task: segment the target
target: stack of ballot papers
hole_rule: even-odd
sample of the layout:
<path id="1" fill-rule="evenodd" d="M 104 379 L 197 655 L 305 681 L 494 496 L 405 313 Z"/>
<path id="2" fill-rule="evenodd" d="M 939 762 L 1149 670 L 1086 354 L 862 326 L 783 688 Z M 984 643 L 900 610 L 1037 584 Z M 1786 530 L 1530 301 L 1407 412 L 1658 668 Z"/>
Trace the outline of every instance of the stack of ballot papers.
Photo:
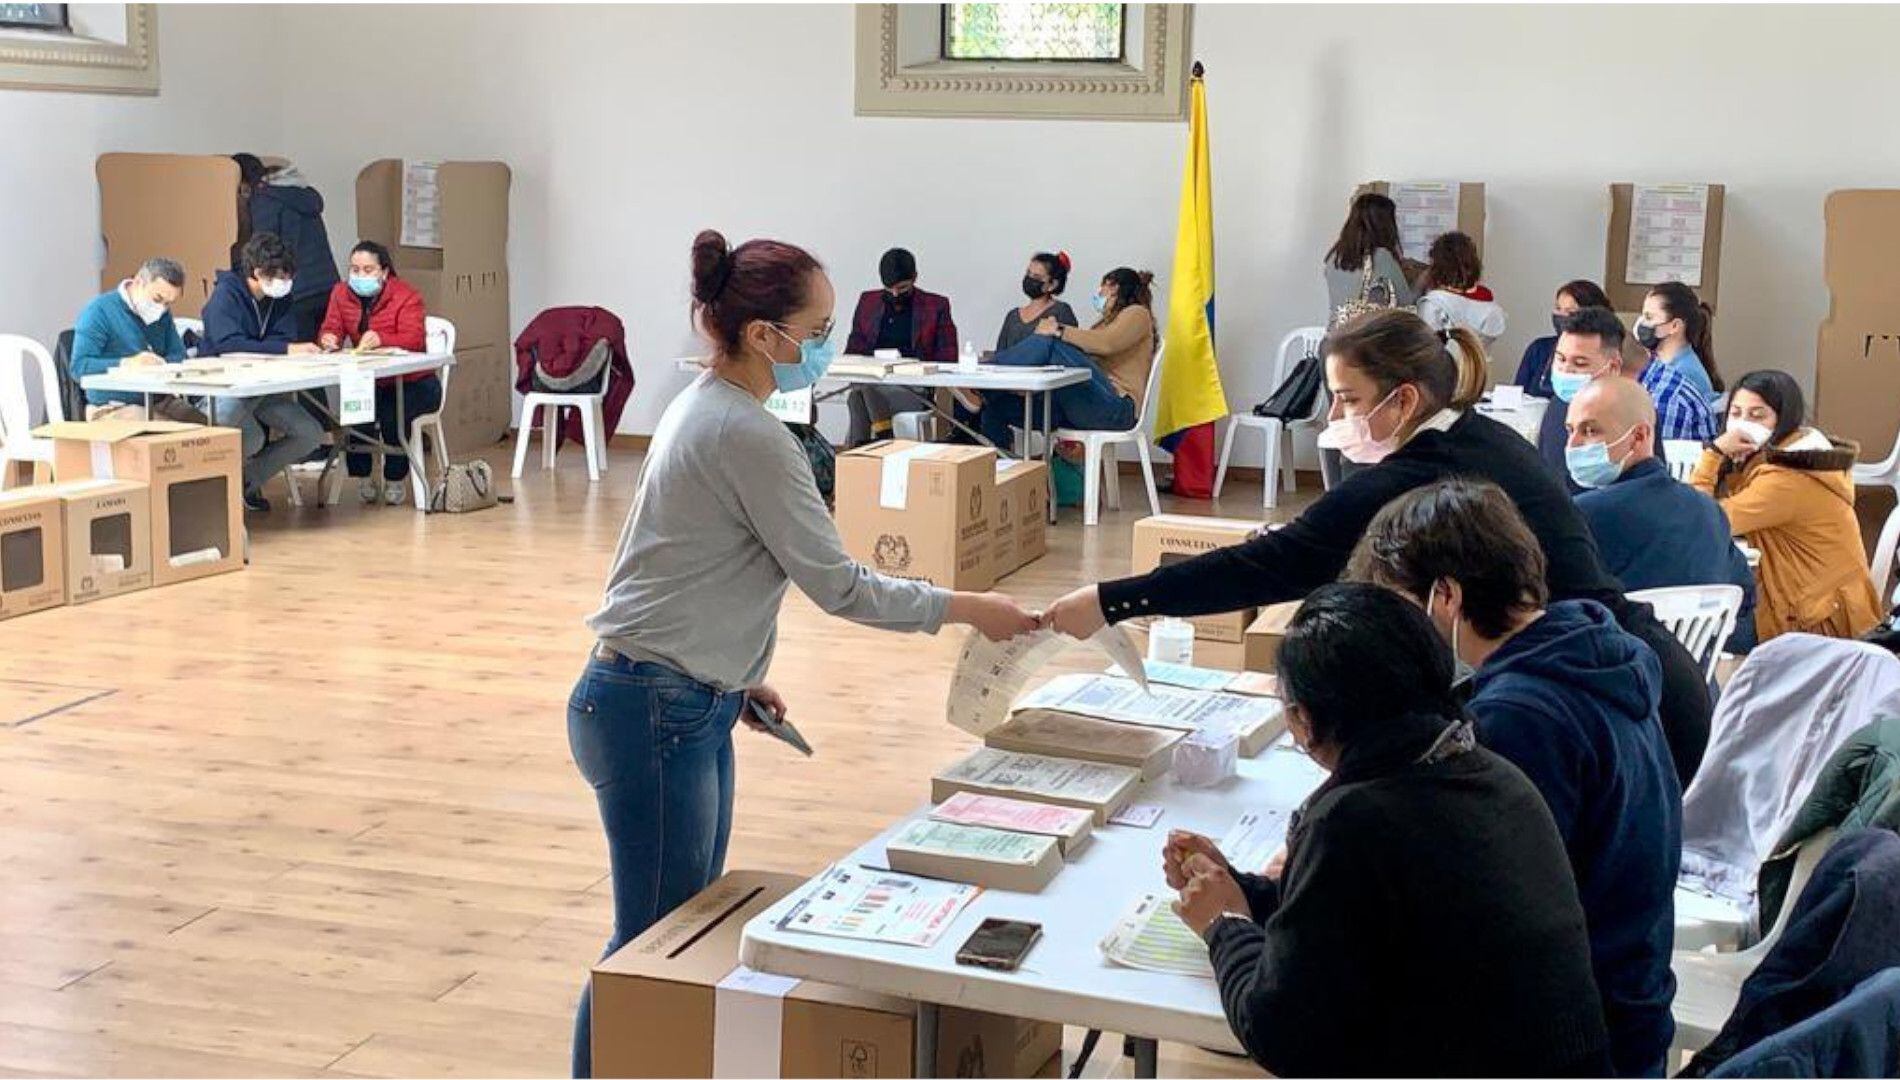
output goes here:
<path id="1" fill-rule="evenodd" d="M 1156 684 L 1145 690 L 1128 680 L 1106 675 L 1061 675 L 1019 699 L 1010 713 L 1013 718 L 1054 714 L 1070 714 L 1128 724 L 1190 732 L 1231 733 L 1237 738 L 1242 756 L 1251 757 L 1260 753 L 1284 731 L 1284 708 L 1278 699 L 1207 690 L 1193 690 Z"/>
<path id="2" fill-rule="evenodd" d="M 1055 837 L 919 818 L 906 823 L 886 845 L 886 857 L 893 871 L 1011 891 L 1038 892 L 1062 869 L 1063 859 Z"/>
<path id="3" fill-rule="evenodd" d="M 1086 846 L 1092 835 L 1092 816 L 1087 810 L 1008 798 L 961 792 L 934 807 L 928 815 L 935 820 L 1055 837 L 1065 859 L 1071 859 Z"/>
<path id="4" fill-rule="evenodd" d="M 941 803 L 960 792 L 993 795 L 1083 809 L 1091 813 L 1097 826 L 1107 824 L 1108 819 L 1128 802 L 1141 778 L 1134 768 L 1032 754 L 1007 752 L 984 746 L 932 778 L 932 802 Z"/>
<path id="5" fill-rule="evenodd" d="M 1114 722 L 1071 713 L 1033 710 L 1019 713 L 984 736 L 985 745 L 998 749 L 1126 766 L 1137 769 L 1144 779 L 1154 779 L 1167 772 L 1172 764 L 1175 745 L 1187 734 L 1178 730 Z"/>

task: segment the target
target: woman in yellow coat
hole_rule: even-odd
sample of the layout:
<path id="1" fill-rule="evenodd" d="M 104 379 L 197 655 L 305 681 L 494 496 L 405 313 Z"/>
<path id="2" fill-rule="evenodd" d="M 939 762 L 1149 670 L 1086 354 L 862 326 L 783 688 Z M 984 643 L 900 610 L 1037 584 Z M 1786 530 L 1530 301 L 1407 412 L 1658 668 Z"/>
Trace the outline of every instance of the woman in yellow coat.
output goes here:
<path id="1" fill-rule="evenodd" d="M 1853 507 L 1855 489 L 1849 472 L 1859 453 L 1855 444 L 1833 440 L 1816 428 L 1804 427 L 1805 405 L 1799 386 L 1784 371 L 1760 370 L 1742 378 L 1732 392 L 1726 430 L 1704 452 L 1695 469 L 1691 484 L 1718 499 L 1736 533 L 1762 552 L 1756 622 L 1760 640 L 1795 631 L 1838 637 L 1855 637 L 1879 622 L 1881 611 Z"/>

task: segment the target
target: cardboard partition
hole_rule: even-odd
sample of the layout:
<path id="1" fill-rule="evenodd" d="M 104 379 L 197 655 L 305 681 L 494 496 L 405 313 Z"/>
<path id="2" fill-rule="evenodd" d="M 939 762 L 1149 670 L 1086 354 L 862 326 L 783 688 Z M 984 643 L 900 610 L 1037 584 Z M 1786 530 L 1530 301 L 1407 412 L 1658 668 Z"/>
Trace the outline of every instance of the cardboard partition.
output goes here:
<path id="1" fill-rule="evenodd" d="M 46 488 L 26 488 L 0 493 L 0 621 L 65 603 L 63 517 L 61 499 Z"/>
<path id="2" fill-rule="evenodd" d="M 1653 284 L 1628 282 L 1628 259 L 1635 186 L 1629 182 L 1610 185 L 1611 211 L 1606 244 L 1606 258 L 1603 285 L 1614 310 L 1621 312 L 1640 312 L 1644 300 Z M 1704 229 L 1701 284 L 1694 286 L 1700 299 L 1719 312 L 1719 283 L 1724 210 L 1724 185 L 1710 183 Z"/>
<path id="3" fill-rule="evenodd" d="M 173 314 L 197 317 L 209 296 L 218 270 L 228 268 L 238 232 L 237 200 L 239 173 L 236 163 L 222 155 L 114 153 L 99 156 L 95 169 L 100 192 L 101 233 L 106 243 L 106 258 L 99 282 L 103 292 L 134 274 L 142 262 L 156 256 L 170 257 L 183 265 L 188 279 Z"/>
<path id="4" fill-rule="evenodd" d="M 1843 190 L 1831 192 L 1825 201 L 1824 279 L 1830 295 L 1830 321 L 1897 321 L 1892 317 L 1900 311 L 1900 262 L 1894 255 L 1900 248 L 1900 190 Z"/>
<path id="5" fill-rule="evenodd" d="M 1481 257 L 1484 251 L 1486 218 L 1485 185 L 1480 182 L 1460 182 L 1455 224 L 1451 228 L 1437 231 L 1461 231 L 1471 237 L 1476 245 Z M 1359 184 L 1353 191 L 1353 200 L 1367 191 L 1393 197 L 1393 182 L 1381 180 Z M 1405 258 L 1423 264 L 1427 261 L 1428 249 L 1413 251 L 1408 248 L 1404 253 Z"/>
<path id="6" fill-rule="evenodd" d="M 1139 574 L 1245 541 L 1262 526 L 1261 521 L 1172 514 L 1160 514 L 1137 521 L 1134 526 L 1131 574 Z M 1231 612 L 1191 617 L 1197 639 L 1238 644 L 1254 615 L 1253 607 Z"/>
<path id="7" fill-rule="evenodd" d="M 745 923 L 804 883 L 794 875 L 736 870 L 726 875 L 593 969 L 593 1073 L 600 1077 L 701 1077 L 751 1075 L 790 1077 L 912 1077 L 915 1071 L 915 1004 L 907 1000 L 806 981 L 765 977 L 747 982 L 737 959 Z M 1034 1076 L 1060 1053 L 1061 1026 L 945 1007 L 941 1010 L 935 1076 Z M 776 1046 L 760 1037 L 776 1029 Z"/>
<path id="8" fill-rule="evenodd" d="M 963 591 L 985 591 L 995 583 L 996 571 L 992 557 L 992 511 L 996 504 L 995 451 L 989 448 L 891 440 L 839 454 L 836 469 L 836 518 L 847 554 L 885 575 L 928 581 L 938 586 Z"/>
<path id="9" fill-rule="evenodd" d="M 69 482 L 52 487 L 63 503 L 65 590 L 67 604 L 77 605 L 152 586 L 152 550 L 149 488 L 136 481 L 94 479 Z"/>
<path id="10" fill-rule="evenodd" d="M 242 568 L 241 442 L 238 430 L 165 422 L 69 421 L 41 426 L 34 434 L 55 440 L 55 473 L 62 481 L 87 478 L 142 481 L 149 487 L 153 585 L 167 585 Z"/>
<path id="11" fill-rule="evenodd" d="M 992 557 L 998 579 L 1041 557 L 1047 550 L 1048 469 L 1042 462 L 999 460 L 996 466 L 996 501 L 992 518 Z"/>
<path id="12" fill-rule="evenodd" d="M 1277 651 L 1290 625 L 1291 619 L 1300 607 L 1300 602 L 1292 601 L 1261 608 L 1258 617 L 1246 629 L 1243 647 L 1243 666 L 1245 670 L 1267 673 L 1275 673 Z"/>
<path id="13" fill-rule="evenodd" d="M 1879 462 L 1889 453 L 1900 430 L 1900 324 L 1900 303 L 1885 319 L 1872 314 L 1823 322 L 1818 335 L 1815 421 L 1832 436 L 1858 442 L 1862 462 Z"/>

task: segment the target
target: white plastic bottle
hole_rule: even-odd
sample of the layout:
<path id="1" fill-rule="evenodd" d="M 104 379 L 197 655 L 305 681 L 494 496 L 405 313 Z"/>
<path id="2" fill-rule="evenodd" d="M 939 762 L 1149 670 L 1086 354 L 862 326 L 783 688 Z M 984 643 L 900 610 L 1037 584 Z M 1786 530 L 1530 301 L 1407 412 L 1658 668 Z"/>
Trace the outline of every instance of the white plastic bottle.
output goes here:
<path id="1" fill-rule="evenodd" d="M 977 368 L 979 364 L 979 355 L 973 342 L 966 339 L 963 343 L 958 360 L 958 368 L 967 370 Z"/>

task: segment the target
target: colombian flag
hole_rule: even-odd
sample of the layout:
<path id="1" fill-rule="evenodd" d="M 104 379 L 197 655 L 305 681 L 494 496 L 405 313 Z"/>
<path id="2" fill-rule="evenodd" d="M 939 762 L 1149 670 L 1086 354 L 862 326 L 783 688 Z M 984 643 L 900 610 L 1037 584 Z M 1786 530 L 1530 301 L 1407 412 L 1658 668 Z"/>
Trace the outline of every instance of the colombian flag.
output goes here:
<path id="1" fill-rule="evenodd" d="M 1202 66 L 1196 61 L 1192 71 L 1189 143 L 1182 184 L 1163 359 L 1154 430 L 1161 446 L 1174 456 L 1173 493 L 1194 498 L 1211 498 L 1214 460 L 1214 422 L 1228 413 L 1215 350 L 1215 284 L 1210 153 Z"/>

